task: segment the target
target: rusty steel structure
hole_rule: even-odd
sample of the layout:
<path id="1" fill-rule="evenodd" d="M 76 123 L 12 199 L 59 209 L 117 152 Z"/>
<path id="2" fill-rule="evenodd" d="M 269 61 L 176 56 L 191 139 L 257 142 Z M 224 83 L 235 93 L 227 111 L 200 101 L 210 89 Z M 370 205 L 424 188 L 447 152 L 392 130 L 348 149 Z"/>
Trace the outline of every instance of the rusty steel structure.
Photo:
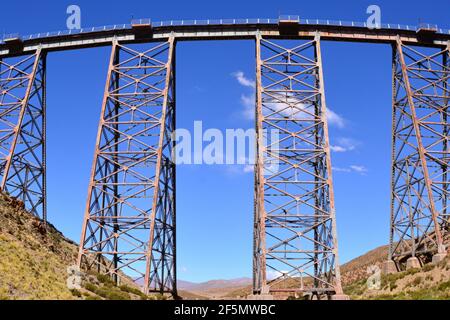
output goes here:
<path id="1" fill-rule="evenodd" d="M 448 238 L 449 224 L 449 214 L 447 200 L 449 193 L 449 174 L 448 169 L 449 159 L 448 138 L 449 140 L 448 108 L 450 93 L 448 83 L 450 75 L 449 54 L 449 46 L 434 49 L 406 46 L 398 38 L 393 47 L 393 154 L 391 227 L 389 259 L 394 261 L 399 269 L 404 269 L 407 258 L 416 257 L 424 264 L 434 253 L 445 254 L 444 236 Z"/>
<path id="2" fill-rule="evenodd" d="M 392 184 L 389 262 L 397 271 L 406 267 L 408 259 L 416 258 L 423 263 L 432 258 L 446 256 L 449 233 L 448 115 L 450 60 L 450 31 L 434 28 L 384 25 L 379 29 L 370 29 L 364 24 L 308 20 L 288 17 L 277 19 L 259 19 L 153 22 L 143 20 L 127 25 L 87 29 L 76 32 L 57 32 L 25 37 L 9 36 L 0 42 L 0 162 L 1 190 L 23 201 L 28 210 L 46 221 L 46 97 L 45 68 L 47 52 L 101 46 L 112 46 L 84 215 L 78 259 L 80 267 L 109 275 L 118 283 L 132 282 L 141 285 L 143 291 L 176 294 L 176 205 L 175 166 L 173 157 L 175 121 L 175 46 L 178 41 L 224 39 L 244 39 L 256 41 L 256 150 L 254 211 L 253 294 L 258 295 L 284 293 L 307 293 L 319 299 L 343 296 L 340 275 L 332 172 L 321 48 L 321 41 L 347 41 L 391 44 L 393 51 Z"/>
<path id="3" fill-rule="evenodd" d="M 45 118 L 45 83 L 46 53 L 39 48 L 33 54 L 17 57 L 11 57 L 0 59 L 0 174 L 1 180 L 0 189 L 10 195 L 22 201 L 30 212 L 46 220 L 45 159 Z"/>
<path id="4" fill-rule="evenodd" d="M 172 133 L 175 127 L 174 106 L 174 75 L 173 70 L 174 40 L 172 36 L 168 41 L 137 48 L 121 45 L 117 41 L 113 41 L 111 56 L 98 132 L 94 162 L 92 169 L 78 259 L 79 265 L 112 275 L 119 283 L 122 276 L 131 277 L 136 281 L 144 283 L 144 292 L 176 292 L 175 265 L 175 165 L 171 158 L 173 144 Z"/>
<path id="5" fill-rule="evenodd" d="M 308 291 L 316 295 L 329 294 L 342 294 L 338 257 L 334 199 L 322 64 L 321 59 L 320 36 L 318 33 L 313 40 L 267 40 L 258 35 L 256 41 L 257 70 L 256 77 L 256 107 L 257 133 L 256 190 L 255 195 L 256 211 L 255 215 L 254 294 L 284 291 L 293 291 L 292 286 L 286 279 L 295 279 L 299 282 L 293 289 L 303 292 Z M 275 137 L 270 133 L 274 130 L 279 133 Z M 273 275 L 271 280 L 267 278 L 269 272 Z"/>

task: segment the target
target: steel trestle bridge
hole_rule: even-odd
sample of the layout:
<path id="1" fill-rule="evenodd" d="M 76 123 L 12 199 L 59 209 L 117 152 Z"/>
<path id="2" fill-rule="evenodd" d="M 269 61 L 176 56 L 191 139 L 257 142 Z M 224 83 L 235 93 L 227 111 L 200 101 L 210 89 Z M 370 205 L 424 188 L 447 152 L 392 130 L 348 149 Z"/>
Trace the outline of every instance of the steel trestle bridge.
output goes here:
<path id="1" fill-rule="evenodd" d="M 300 19 L 296 16 L 283 16 L 278 19 L 231 19 L 153 22 L 148 19 L 137 20 L 129 24 L 27 36 L 7 35 L 0 43 L 0 190 L 23 201 L 28 210 L 46 221 L 46 58 L 48 52 L 100 46 L 111 46 L 111 51 L 79 248 L 78 263 L 81 267 L 108 274 L 119 283 L 125 278 L 136 281 L 146 293 L 155 292 L 176 294 L 176 171 L 173 157 L 175 121 L 175 49 L 178 41 L 229 39 L 249 39 L 256 42 L 256 152 L 254 204 L 253 294 L 262 296 L 279 292 L 308 293 L 319 298 L 343 297 L 339 264 L 336 219 L 321 47 L 321 40 L 381 43 L 392 45 L 392 156 L 390 248 L 384 271 L 393 272 L 431 261 L 438 262 L 448 253 L 445 244 L 449 237 L 449 216 L 447 198 L 449 191 L 448 109 L 450 94 L 448 83 L 450 74 L 450 31 L 430 25 L 419 26 L 382 25 L 370 30 L 364 23 Z M 265 133 L 274 128 L 281 133 L 275 138 Z M 272 170 L 270 164 L 275 160 L 279 165 L 278 170 Z"/>

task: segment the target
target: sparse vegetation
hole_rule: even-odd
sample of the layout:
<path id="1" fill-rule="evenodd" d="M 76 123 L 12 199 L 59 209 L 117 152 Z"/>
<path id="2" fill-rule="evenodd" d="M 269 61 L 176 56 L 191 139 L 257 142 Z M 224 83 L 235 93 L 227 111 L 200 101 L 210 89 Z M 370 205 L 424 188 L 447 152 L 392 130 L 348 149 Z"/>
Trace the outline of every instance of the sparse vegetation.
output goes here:
<path id="1" fill-rule="evenodd" d="M 107 299 L 116 300 L 145 299 L 149 297 L 130 285 L 123 285 L 117 288 L 109 276 L 91 272 L 87 274 L 80 290 L 76 289 L 69 290 L 66 284 L 68 275 L 67 267 L 75 264 L 77 252 L 77 245 L 64 237 L 61 233 L 50 224 L 45 224 L 40 220 L 24 210 L 21 202 L 0 194 L 0 254 L 2 258 L 0 262 L 0 300 L 13 299 L 83 299 L 90 300 Z"/>
<path id="2" fill-rule="evenodd" d="M 450 273 L 445 271 L 449 265 L 450 256 L 446 259 L 437 265 L 427 264 L 420 268 L 410 269 L 405 271 L 381 276 L 381 286 L 380 290 L 368 290 L 366 283 L 366 278 L 364 278 L 351 282 L 344 287 L 344 292 L 351 296 L 352 299 L 366 299 L 389 300 L 397 300 L 414 299 L 418 300 L 429 299 L 450 299 Z M 362 261 L 365 256 L 356 258 Z M 347 269 L 346 272 L 353 272 Z"/>
<path id="3" fill-rule="evenodd" d="M 15 299 L 71 299 L 102 300 L 106 299 L 119 300 L 140 299 L 147 300 L 166 300 L 167 296 L 158 294 L 147 296 L 134 286 L 132 281 L 116 286 L 110 277 L 90 271 L 83 281 L 81 289 L 69 290 L 66 285 L 68 266 L 75 264 L 77 252 L 77 245 L 66 238 L 50 224 L 45 225 L 38 219 L 25 211 L 20 203 L 0 194 L 0 260 L 0 300 Z M 370 251 L 365 255 L 357 258 L 344 265 L 341 270 L 344 284 L 344 292 L 354 299 L 450 299 L 450 257 L 436 265 L 428 264 L 420 268 L 381 276 L 381 290 L 368 290 L 366 283 L 368 275 L 367 267 L 373 265 L 381 266 L 386 256 L 386 246 Z M 230 298 L 245 297 L 251 293 L 251 286 L 245 285 L 226 289 L 220 297 Z M 181 291 L 180 296 L 190 299 L 207 299 L 209 295 Z M 291 279 L 284 284 L 289 287 L 298 285 L 297 279 Z"/>

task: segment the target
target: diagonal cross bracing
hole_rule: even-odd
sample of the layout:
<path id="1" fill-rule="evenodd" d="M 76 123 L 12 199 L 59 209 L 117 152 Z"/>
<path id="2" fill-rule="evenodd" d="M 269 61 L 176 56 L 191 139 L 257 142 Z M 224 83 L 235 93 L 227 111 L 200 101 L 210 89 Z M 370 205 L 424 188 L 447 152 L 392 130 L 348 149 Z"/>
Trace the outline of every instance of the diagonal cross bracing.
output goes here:
<path id="1" fill-rule="evenodd" d="M 449 57 L 449 48 L 436 49 L 406 46 L 398 39 L 394 46 L 393 73 L 393 159 L 391 220 L 390 257 L 402 268 L 407 257 L 419 257 L 423 262 L 434 253 L 445 253 L 444 240 L 448 236 L 449 218 L 449 210 L 447 200 L 449 189 L 448 164 L 449 160 L 448 139 L 448 103 L 450 96 L 448 82 L 450 74 Z"/>
<path id="2" fill-rule="evenodd" d="M 78 262 L 82 267 L 109 274 L 118 282 L 133 281 L 141 285 L 144 292 L 176 293 L 175 274 L 175 168 L 172 158 L 172 134 L 175 125 L 174 108 L 174 38 L 164 42 L 147 44 L 136 47 L 123 45 L 114 40 L 113 45 L 101 114 L 83 227 Z"/>
<path id="3" fill-rule="evenodd" d="M 320 38 L 317 34 L 316 39 L 309 41 L 285 41 L 267 40 L 258 35 L 256 43 L 257 66 L 256 125 L 258 134 L 255 196 L 254 293 L 262 293 L 282 291 L 300 291 L 318 294 L 342 294 L 338 258 L 334 202 L 325 100 L 320 47 Z"/>
<path id="4" fill-rule="evenodd" d="M 45 77 L 46 55 L 39 48 L 32 54 L 24 56 L 6 58 L 0 61 L 0 176 L 1 180 L 0 189 L 23 202 L 26 209 L 46 221 L 45 149 Z"/>

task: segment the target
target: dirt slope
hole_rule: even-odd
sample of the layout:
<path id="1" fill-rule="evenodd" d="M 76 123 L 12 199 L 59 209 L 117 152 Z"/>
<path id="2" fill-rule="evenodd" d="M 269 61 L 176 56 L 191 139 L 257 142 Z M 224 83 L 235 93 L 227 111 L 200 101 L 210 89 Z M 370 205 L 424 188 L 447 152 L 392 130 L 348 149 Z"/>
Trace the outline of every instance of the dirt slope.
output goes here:
<path id="1" fill-rule="evenodd" d="M 78 247 L 76 243 L 66 238 L 55 228 L 50 224 L 46 224 L 23 209 L 23 204 L 0 193 L 0 300 L 11 299 L 43 299 L 47 300 L 62 299 L 166 299 L 162 296 L 146 296 L 139 291 L 136 286 L 130 285 L 131 279 L 128 284 L 118 287 L 106 276 L 90 272 L 83 276 L 82 288 L 78 290 L 69 290 L 66 284 L 68 275 L 67 267 L 75 265 Z"/>

